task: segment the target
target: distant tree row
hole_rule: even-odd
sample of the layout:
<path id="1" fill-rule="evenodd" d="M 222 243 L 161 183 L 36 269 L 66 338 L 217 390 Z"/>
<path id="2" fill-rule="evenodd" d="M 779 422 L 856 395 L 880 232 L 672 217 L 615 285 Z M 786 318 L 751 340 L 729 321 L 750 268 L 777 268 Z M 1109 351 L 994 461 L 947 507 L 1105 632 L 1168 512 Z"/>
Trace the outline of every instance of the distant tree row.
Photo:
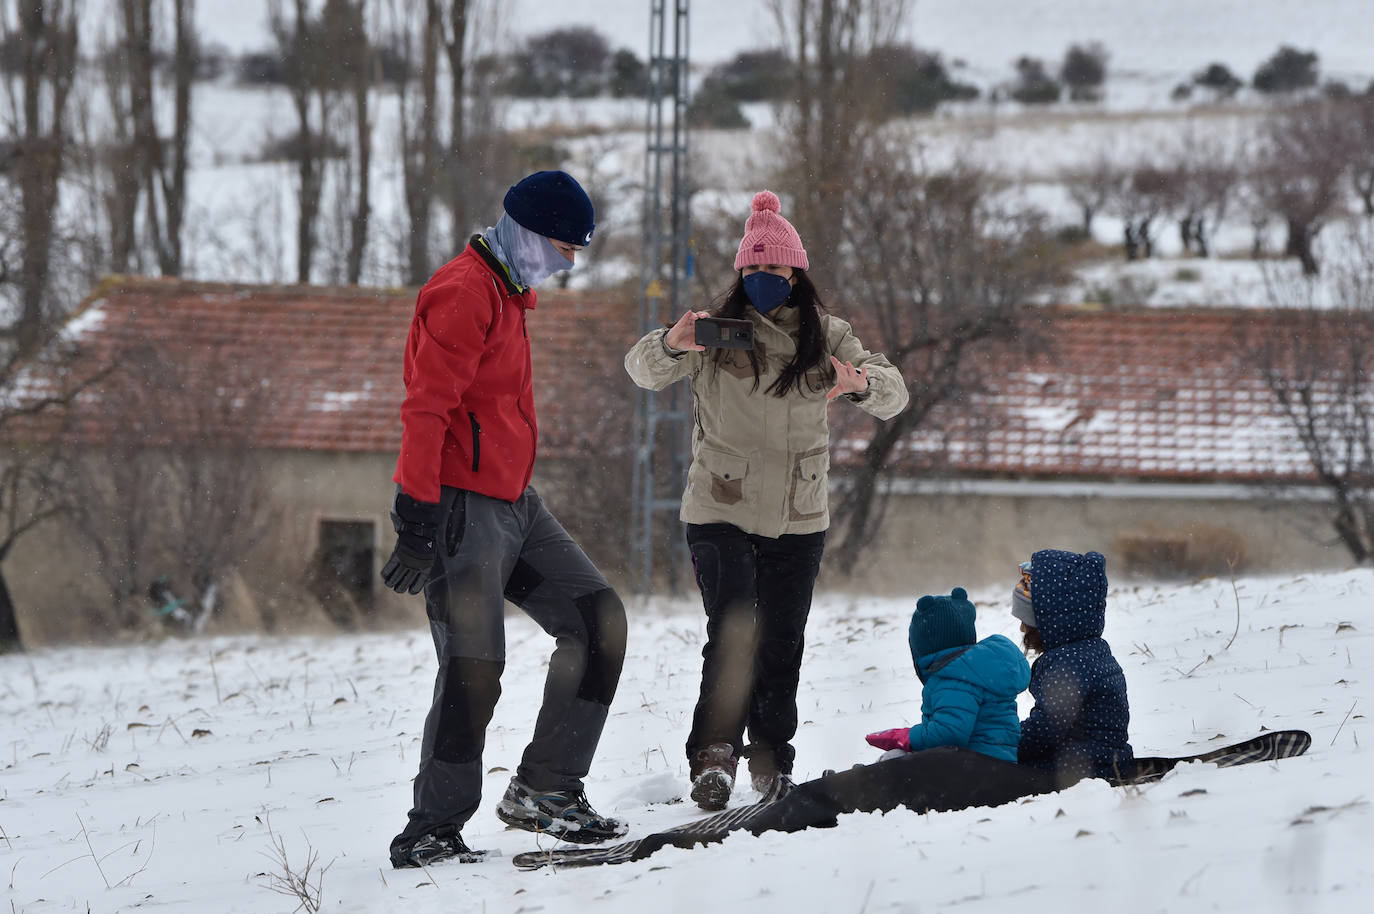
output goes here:
<path id="1" fill-rule="evenodd" d="M 1269 96 L 1293 95 L 1320 87 L 1321 93 L 1334 98 L 1349 97 L 1357 92 L 1340 81 L 1329 80 L 1322 84 L 1320 78 L 1319 58 L 1316 52 L 1304 51 L 1285 45 L 1258 66 L 1249 84 L 1256 91 Z M 1174 88 L 1171 96 L 1176 100 L 1188 100 L 1198 89 L 1207 92 L 1215 99 L 1232 98 L 1246 84 L 1222 62 L 1212 62 L 1192 76 L 1189 82 L 1181 83 Z M 1364 91 L 1374 90 L 1374 81 Z"/>
<path id="2" fill-rule="evenodd" d="M 886 118 L 930 112 L 943 102 L 976 98 L 980 93 L 977 87 L 954 80 L 939 53 L 925 51 L 907 43 L 891 43 L 871 47 L 863 54 L 843 61 L 847 71 L 872 89 L 865 103 L 880 117 Z M 760 51 L 746 51 L 709 71 L 692 97 L 690 116 L 693 125 L 711 127 L 748 127 L 739 105 L 750 102 L 785 102 L 797 82 L 796 67 L 782 47 Z"/>
<path id="3" fill-rule="evenodd" d="M 1374 91 L 1350 98 L 1313 98 L 1269 112 L 1252 134 L 1227 141 L 1187 125 L 1172 146 L 1130 159 L 1105 148 L 1083 167 L 1065 171 L 1060 179 L 1082 214 L 1081 237 L 1090 237 L 1095 215 L 1108 212 L 1123 221 L 1123 249 L 1128 259 L 1152 257 L 1161 221 L 1175 222 L 1183 250 L 1204 257 L 1211 253 L 1211 238 L 1222 221 L 1240 211 L 1253 229 L 1252 256 L 1266 256 L 1263 240 L 1268 227 L 1276 221 L 1287 231 L 1283 254 L 1299 260 L 1305 274 L 1316 275 L 1320 269 L 1314 243 L 1325 224 L 1347 213 L 1351 200 L 1369 220 L 1374 221 L 1374 150 L 1367 138 L 1374 134 Z"/>
<path id="4" fill-rule="evenodd" d="M 842 65 L 856 73 L 873 91 L 867 102 L 882 118 L 927 113 L 943 103 L 978 98 L 980 89 L 954 79 L 940 54 L 905 43 L 872 46 L 862 55 L 842 54 Z M 692 122 L 700 127 L 748 127 L 739 105 L 750 102 L 785 102 L 788 89 L 797 82 L 786 52 L 781 48 L 746 52 L 709 70 L 692 99 Z M 993 100 L 1005 98 L 1027 105 L 1052 104 L 1067 98 L 1073 102 L 1099 102 L 1108 73 L 1109 52 L 1099 43 L 1071 44 L 1056 66 L 1038 57 L 1022 56 L 1014 61 L 1014 79 L 992 90 Z M 1289 96 L 1319 87 L 1330 98 L 1350 97 L 1357 92 L 1337 81 L 1321 83 L 1317 53 L 1283 46 L 1257 68 L 1249 85 L 1266 96 Z M 1212 62 L 1174 89 L 1171 97 L 1178 101 L 1190 99 L 1196 91 L 1207 92 L 1215 100 L 1230 99 L 1246 84 L 1222 62 Z"/>
<path id="5" fill-rule="evenodd" d="M 1067 89 L 1070 101 L 1098 101 L 1107 71 L 1108 53 L 1099 43 L 1070 45 L 1055 74 L 1040 58 L 1024 56 L 1015 61 L 1016 79 L 1003 91 L 1007 97 L 1025 104 L 1046 104 L 1060 101 Z M 1320 82 L 1318 55 L 1312 51 L 1304 51 L 1284 45 L 1257 67 L 1249 83 L 1254 90 L 1268 96 L 1290 95 L 1318 87 Z M 1188 100 L 1197 91 L 1205 91 L 1218 100 L 1232 97 L 1247 84 L 1222 62 L 1211 62 L 1193 75 L 1189 81 L 1178 84 L 1170 95 L 1176 101 Z M 1320 85 L 1323 93 L 1333 97 L 1343 97 L 1355 94 L 1350 88 L 1335 80 Z"/>

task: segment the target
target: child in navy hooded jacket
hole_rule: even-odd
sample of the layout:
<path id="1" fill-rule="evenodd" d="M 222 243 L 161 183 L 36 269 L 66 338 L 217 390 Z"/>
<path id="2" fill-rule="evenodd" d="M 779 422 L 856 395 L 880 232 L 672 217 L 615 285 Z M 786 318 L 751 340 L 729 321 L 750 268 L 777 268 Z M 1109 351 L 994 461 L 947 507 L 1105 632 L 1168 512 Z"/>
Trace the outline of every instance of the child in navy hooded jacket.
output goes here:
<path id="1" fill-rule="evenodd" d="M 1104 638 L 1107 585 L 1104 556 L 1096 552 L 1081 554 L 1057 550 L 1035 551 L 1029 564 L 1022 566 L 1022 582 L 1014 589 L 1012 614 L 1021 620 L 1028 650 L 1042 651 L 1031 668 L 1030 691 L 1036 704 L 1022 723 L 1018 762 L 1054 772 L 1061 783 L 1070 783 L 1084 777 L 1111 778 L 1132 772 L 1135 763 L 1127 735 L 1129 711 L 1125 676 Z"/>
<path id="2" fill-rule="evenodd" d="M 1015 698 L 1031 682 L 1031 670 L 1019 647 L 1003 635 L 992 635 L 977 642 L 974 607 L 963 588 L 955 588 L 949 596 L 924 596 L 919 599 L 909 627 L 909 644 L 916 672 L 923 685 L 920 723 L 909 728 L 898 728 L 867 735 L 866 740 L 877 748 L 913 752 L 940 746 L 962 747 L 1007 761 L 1016 761 L 1021 728 Z"/>

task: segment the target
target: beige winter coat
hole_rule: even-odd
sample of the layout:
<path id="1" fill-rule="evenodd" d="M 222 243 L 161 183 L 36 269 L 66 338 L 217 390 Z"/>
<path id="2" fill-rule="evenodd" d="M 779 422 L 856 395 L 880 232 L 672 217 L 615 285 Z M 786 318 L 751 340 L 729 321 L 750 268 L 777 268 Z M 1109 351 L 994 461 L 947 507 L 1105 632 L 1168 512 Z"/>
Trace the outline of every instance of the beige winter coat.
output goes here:
<path id="1" fill-rule="evenodd" d="M 822 531 L 829 527 L 828 493 L 829 443 L 827 385 L 819 384 L 820 371 L 810 379 L 818 391 L 789 392 L 783 399 L 765 392 L 793 356 L 800 318 L 794 308 L 781 307 L 772 313 L 776 320 L 747 308 L 755 327 L 755 350 L 762 362 L 757 390 L 747 352 L 732 349 L 718 367 L 709 357 L 713 350 L 670 355 L 662 343 L 666 330 L 650 331 L 625 355 L 625 368 L 637 386 L 658 391 L 681 379 L 689 378 L 693 397 L 692 459 L 679 517 L 686 523 L 730 523 L 749 533 L 773 537 Z M 830 355 L 868 371 L 868 396 L 837 398 L 835 408 L 847 408 L 851 403 L 881 419 L 891 418 L 907 406 L 909 396 L 900 373 L 883 355 L 866 350 L 843 319 L 821 315 Z"/>

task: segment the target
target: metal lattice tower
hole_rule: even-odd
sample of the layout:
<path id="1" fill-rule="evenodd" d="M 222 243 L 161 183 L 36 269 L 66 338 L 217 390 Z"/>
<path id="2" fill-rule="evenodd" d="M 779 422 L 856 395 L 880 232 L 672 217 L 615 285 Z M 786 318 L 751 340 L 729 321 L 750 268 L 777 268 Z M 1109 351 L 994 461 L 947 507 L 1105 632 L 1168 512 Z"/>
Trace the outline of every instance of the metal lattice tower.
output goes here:
<path id="1" fill-rule="evenodd" d="M 651 9 L 641 271 L 639 322 L 641 335 L 675 321 L 688 307 L 688 284 L 691 274 L 688 154 L 688 0 L 650 0 Z M 690 444 L 690 392 L 680 382 L 661 392 L 639 391 L 635 419 L 635 452 L 632 501 L 632 583 L 639 594 L 651 593 L 656 578 L 675 590 L 681 588 L 686 562 L 685 550 L 675 533 Z"/>

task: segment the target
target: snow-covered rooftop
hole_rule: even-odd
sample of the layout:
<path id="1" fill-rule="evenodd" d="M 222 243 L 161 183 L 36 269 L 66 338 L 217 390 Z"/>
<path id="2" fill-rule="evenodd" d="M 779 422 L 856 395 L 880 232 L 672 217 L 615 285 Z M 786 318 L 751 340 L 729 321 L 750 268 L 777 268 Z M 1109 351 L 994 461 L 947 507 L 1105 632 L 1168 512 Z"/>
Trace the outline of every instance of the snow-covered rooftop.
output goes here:
<path id="1" fill-rule="evenodd" d="M 894 459 L 909 476 L 937 468 L 949 476 L 1246 482 L 1311 476 L 1304 451 L 1237 341 L 1294 332 L 1289 313 L 1248 309 L 1103 309 L 1046 309 L 1037 331 L 1044 343 L 1013 348 L 989 360 L 988 390 L 937 409 L 930 422 L 909 436 Z M 61 338 L 85 367 L 121 361 L 129 352 L 152 345 L 213 396 L 242 396 L 245 382 L 270 391 L 271 408 L 254 422 L 257 445 L 274 449 L 391 453 L 399 447 L 402 353 L 415 292 L 283 286 L 254 286 L 132 279 L 109 285 L 62 330 Z M 618 370 L 623 353 L 635 336 L 634 304 L 608 294 L 549 292 L 529 318 L 543 456 L 581 455 L 588 448 L 628 446 L 630 383 Z M 870 425 L 863 415 L 843 404 L 833 410 L 836 464 L 852 463 L 865 446 Z M 107 440 L 120 419 L 93 396 L 78 400 L 73 429 L 85 441 Z M 31 370 L 24 375 L 30 390 L 46 389 Z"/>

